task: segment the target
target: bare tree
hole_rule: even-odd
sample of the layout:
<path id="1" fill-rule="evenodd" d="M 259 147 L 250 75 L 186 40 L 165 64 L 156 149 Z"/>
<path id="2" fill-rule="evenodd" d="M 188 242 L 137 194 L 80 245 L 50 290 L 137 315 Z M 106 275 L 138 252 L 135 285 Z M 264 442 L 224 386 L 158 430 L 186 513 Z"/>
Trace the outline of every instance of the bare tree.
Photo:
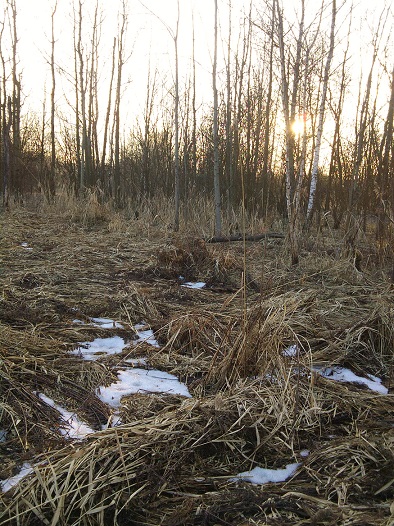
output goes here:
<path id="1" fill-rule="evenodd" d="M 214 196 L 215 218 L 215 235 L 220 236 L 222 227 L 221 224 L 221 203 L 220 184 L 219 161 L 219 150 L 218 127 L 218 101 L 217 78 L 217 61 L 218 39 L 218 4 L 217 0 L 214 0 L 214 52 L 212 76 L 213 84 L 213 99 L 214 103 L 213 124 L 213 140 L 214 162 Z"/>
<path id="2" fill-rule="evenodd" d="M 175 25 L 175 30 L 173 30 L 158 16 L 142 2 L 140 1 L 141 5 L 157 18 L 166 29 L 173 41 L 174 45 L 175 67 L 175 83 L 174 106 L 174 130 L 175 134 L 174 141 L 174 203 L 175 207 L 174 214 L 174 230 L 179 231 L 180 203 L 180 170 L 179 147 L 179 57 L 178 42 L 179 34 L 180 12 L 180 7 L 179 0 L 177 0 L 177 17 Z"/>
<path id="3" fill-rule="evenodd" d="M 117 70 L 117 74 L 114 115 L 114 195 L 115 203 L 120 206 L 121 192 L 120 163 L 120 115 L 121 97 L 122 75 L 125 62 L 125 51 L 124 46 L 127 27 L 127 4 L 126 0 L 122 0 L 122 11 L 119 15 L 121 21 L 119 25 L 117 45 L 118 43 Z"/>
<path id="4" fill-rule="evenodd" d="M 104 128 L 104 132 L 102 148 L 101 161 L 101 174 L 102 182 L 104 190 L 107 190 L 108 182 L 106 176 L 105 166 L 106 160 L 106 156 L 108 137 L 108 133 L 112 102 L 112 98 L 113 82 L 115 70 L 115 64 L 116 42 L 116 36 L 113 41 L 112 56 L 111 69 L 111 73 L 108 92 L 108 99 L 105 119 Z"/>
<path id="5" fill-rule="evenodd" d="M 318 124 L 316 140 L 314 151 L 313 162 L 307 211 L 307 217 L 309 221 L 312 215 L 315 199 L 320 153 L 322 139 L 325 114 L 326 101 L 330 69 L 334 51 L 335 35 L 335 30 L 337 11 L 336 0 L 332 0 L 332 13 L 331 20 L 330 41 L 329 50 L 326 61 L 324 72 L 322 91 L 318 119 Z"/>
<path id="6" fill-rule="evenodd" d="M 57 2 L 56 0 L 51 16 L 51 78 L 52 82 L 51 95 L 51 165 L 49 185 L 49 195 L 54 197 L 55 193 L 56 162 L 56 152 L 55 129 L 55 93 L 56 87 L 55 64 L 55 32 L 54 21 L 55 15 L 57 8 Z"/>
<path id="7" fill-rule="evenodd" d="M 175 158 L 174 161 L 175 183 L 175 203 L 174 226 L 175 231 L 179 230 L 180 197 L 180 174 L 179 151 L 179 68 L 178 45 L 179 26 L 180 14 L 179 0 L 177 2 L 177 15 L 176 28 L 173 35 L 175 58 L 175 106 L 174 110 L 175 126 L 175 144 L 174 146 L 175 150 L 174 154 Z"/>
<path id="8" fill-rule="evenodd" d="M 373 37 L 372 48 L 372 57 L 365 88 L 364 94 L 362 95 L 361 78 L 358 99 L 358 108 L 355 129 L 355 140 L 353 156 L 353 164 L 348 199 L 348 205 L 345 228 L 346 235 L 344 240 L 346 250 L 353 254 L 355 248 L 355 243 L 358 233 L 359 228 L 355 215 L 354 206 L 358 203 L 360 195 L 360 175 L 363 161 L 363 157 L 365 142 L 367 138 L 367 130 L 370 119 L 369 110 L 370 110 L 372 83 L 376 65 L 378 61 L 378 54 L 385 24 L 386 24 L 389 11 L 383 10 L 380 16 L 377 29 Z"/>
<path id="9" fill-rule="evenodd" d="M 294 149 L 294 134 L 292 130 L 292 124 L 294 120 L 298 91 L 298 87 L 300 80 L 300 66 L 302 43 L 304 35 L 305 4 L 304 0 L 301 1 L 301 17 L 299 27 L 299 32 L 296 44 L 296 54 L 294 66 L 292 93 L 292 98 L 289 97 L 289 83 L 287 69 L 287 62 L 285 54 L 284 28 L 283 25 L 283 13 L 280 8 L 278 0 L 274 0 L 276 7 L 278 40 L 280 57 L 282 102 L 286 133 L 286 193 L 287 211 L 289 223 L 289 232 L 288 230 L 291 254 L 291 260 L 293 265 L 298 264 L 299 258 L 300 203 L 301 181 L 299 177 L 295 180 Z"/>

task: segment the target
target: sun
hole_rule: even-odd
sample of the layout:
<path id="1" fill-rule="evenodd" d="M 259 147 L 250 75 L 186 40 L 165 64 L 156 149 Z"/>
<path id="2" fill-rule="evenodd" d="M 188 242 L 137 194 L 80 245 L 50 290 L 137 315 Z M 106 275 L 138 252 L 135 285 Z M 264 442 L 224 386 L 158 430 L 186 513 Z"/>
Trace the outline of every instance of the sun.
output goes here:
<path id="1" fill-rule="evenodd" d="M 297 138 L 303 135 L 307 129 L 310 121 L 309 116 L 305 113 L 306 114 L 301 114 L 295 117 L 294 121 L 291 125 L 291 129 L 293 133 Z"/>

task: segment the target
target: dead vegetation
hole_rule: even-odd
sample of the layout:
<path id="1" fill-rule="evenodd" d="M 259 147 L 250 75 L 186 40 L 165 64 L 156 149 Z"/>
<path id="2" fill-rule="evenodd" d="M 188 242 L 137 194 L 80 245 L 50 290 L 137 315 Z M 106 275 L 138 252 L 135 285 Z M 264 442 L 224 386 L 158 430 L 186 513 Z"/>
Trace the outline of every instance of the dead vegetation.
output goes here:
<path id="1" fill-rule="evenodd" d="M 141 233 L 140 223 L 104 217 L 100 224 L 76 217 L 60 218 L 21 211 L 2 217 L 1 256 L 2 260 L 0 328 L 0 428 L 7 436 L 0 442 L 1 480 L 15 474 L 24 462 L 31 462 L 35 470 L 10 491 L 0 495 L 0 524 L 39 525 L 252 525 L 394 525 L 394 402 L 392 392 L 394 369 L 394 292 L 383 267 L 377 267 L 373 246 L 365 243 L 362 274 L 352 260 L 336 253 L 334 239 L 315 238 L 296 269 L 287 267 L 286 244 L 278 239 L 247 243 L 244 255 L 242 243 L 209 245 L 182 235 L 164 237 L 162 227 Z M 126 358 L 146 356 L 147 367 L 159 368 L 175 375 L 188 385 L 192 398 L 161 394 L 138 394 L 125 397 L 120 410 L 122 425 L 100 430 L 112 412 L 95 394 L 96 387 L 114 382 L 114 367 Z M 121 354 L 88 362 L 69 352 L 79 344 L 109 333 L 133 341 L 135 324 L 143 322 L 154 329 L 161 348 L 130 344 Z M 296 462 L 300 464 L 294 476 L 286 482 L 256 486 L 231 480 L 236 474 L 259 466 L 274 469 Z M 343 365 L 362 377 L 379 376 L 390 393 L 379 394 L 360 384 L 340 383 L 318 375 L 311 366 Z M 41 391 L 84 419 L 96 432 L 82 441 L 71 441 L 60 432 L 64 426 L 60 413 L 36 395 Z M 101 329 L 88 322 L 99 315 L 121 322 L 124 328 Z M 182 278 L 207 282 L 203 290 L 185 289 Z M 283 352 L 293 345 L 294 353 Z"/>

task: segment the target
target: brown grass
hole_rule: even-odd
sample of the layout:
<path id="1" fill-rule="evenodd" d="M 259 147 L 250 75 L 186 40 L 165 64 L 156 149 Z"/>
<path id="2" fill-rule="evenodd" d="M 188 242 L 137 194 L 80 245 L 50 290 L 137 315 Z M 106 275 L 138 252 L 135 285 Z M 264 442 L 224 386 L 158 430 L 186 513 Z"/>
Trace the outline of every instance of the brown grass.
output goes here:
<path id="1" fill-rule="evenodd" d="M 360 274 L 352 260 L 335 251 L 335 234 L 317 236 L 306 248 L 298 268 L 289 268 L 285 244 L 278 240 L 246 244 L 245 255 L 241 243 L 210 246 L 200 240 L 196 223 L 176 235 L 169 228 L 169 206 L 159 209 L 155 203 L 143 203 L 139 220 L 101 207 L 99 197 L 90 196 L 93 204 L 85 210 L 65 209 L 56 215 L 19 210 L 2 217 L 2 258 L 0 332 L 0 429 L 8 431 L 6 441 L 0 443 L 1 479 L 14 474 L 25 460 L 34 463 L 34 471 L 10 492 L 0 496 L 0 524 L 119 525 L 287 524 L 391 525 L 394 469 L 393 394 L 380 395 L 358 385 L 333 382 L 310 370 L 312 365 L 344 365 L 360 375 L 377 374 L 391 390 L 394 370 L 393 311 L 394 294 L 385 268 L 377 268 L 373 245 L 363 244 L 365 267 Z M 96 387 L 114 382 L 114 370 L 127 357 L 145 356 L 149 367 L 157 367 L 177 375 L 188 386 L 193 398 L 161 394 L 135 395 L 124 398 L 120 413 L 123 425 L 100 431 L 111 412 L 95 395 Z M 154 329 L 162 348 L 130 344 L 122 354 L 88 363 L 68 352 L 80 343 L 114 333 L 132 341 L 134 325 L 143 321 Z M 58 412 L 43 402 L 35 393 L 43 392 L 84 419 L 98 431 L 81 442 L 69 442 L 60 432 L 64 424 Z M 230 480 L 232 476 L 257 466 L 279 469 L 292 462 L 302 463 L 294 478 L 284 483 L 256 486 Z M 89 323 L 91 317 L 105 316 L 122 323 L 124 328 L 103 330 Z M 208 282 L 206 289 L 193 290 L 182 287 L 179 275 Z M 201 207 L 201 234 L 206 235 L 208 218 L 208 206 Z M 290 344 L 298 347 L 294 357 L 282 353 Z M 25 240 L 32 251 L 19 245 Z M 74 324 L 76 317 L 86 323 Z M 300 455 L 307 448 L 309 456 Z"/>

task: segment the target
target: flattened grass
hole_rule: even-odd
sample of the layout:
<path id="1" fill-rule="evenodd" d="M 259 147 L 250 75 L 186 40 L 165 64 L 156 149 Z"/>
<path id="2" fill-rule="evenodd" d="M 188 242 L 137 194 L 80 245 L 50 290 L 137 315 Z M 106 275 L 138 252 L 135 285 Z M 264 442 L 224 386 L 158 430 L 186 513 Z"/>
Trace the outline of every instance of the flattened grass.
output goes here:
<path id="1" fill-rule="evenodd" d="M 315 244 L 297 269 L 287 268 L 282 245 L 249 243 L 246 248 L 247 269 L 242 268 L 242 247 L 198 245 L 157 228 L 141 233 L 139 224 L 103 216 L 101 224 L 91 222 L 78 223 L 23 213 L 3 218 L 3 263 L 0 326 L 0 428 L 7 432 L 6 442 L 0 442 L 1 479 L 15 473 L 24 460 L 34 463 L 34 472 L 8 493 L 0 496 L 1 523 L 28 525 L 185 524 L 295 524 L 391 525 L 394 469 L 393 394 L 381 395 L 358 385 L 334 382 L 313 371 L 312 365 L 342 365 L 363 376 L 371 374 L 381 377 L 386 387 L 392 388 L 394 358 L 393 321 L 394 292 L 384 276 L 371 267 L 360 274 L 350 262 Z M 94 394 L 97 387 L 114 381 L 113 366 L 123 366 L 125 355 L 146 358 L 147 367 L 162 368 L 186 381 L 193 398 L 161 394 L 136 395 L 125 398 L 120 413 L 123 425 L 100 431 L 111 412 Z M 121 355 L 88 363 L 69 353 L 79 343 L 114 334 L 133 340 L 133 326 L 143 321 L 152 327 L 162 348 L 131 344 Z M 61 434 L 61 416 L 35 394 L 41 391 L 87 420 L 98 431 L 80 442 L 68 442 Z M 301 464 L 294 478 L 283 483 L 257 486 L 230 480 L 238 473 L 258 466 L 276 469 L 296 461 Z M 199 291 L 182 289 L 178 274 L 186 270 L 195 280 L 207 280 L 207 288 Z M 120 321 L 125 328 L 104 330 L 90 324 L 91 318 L 101 316 Z"/>

